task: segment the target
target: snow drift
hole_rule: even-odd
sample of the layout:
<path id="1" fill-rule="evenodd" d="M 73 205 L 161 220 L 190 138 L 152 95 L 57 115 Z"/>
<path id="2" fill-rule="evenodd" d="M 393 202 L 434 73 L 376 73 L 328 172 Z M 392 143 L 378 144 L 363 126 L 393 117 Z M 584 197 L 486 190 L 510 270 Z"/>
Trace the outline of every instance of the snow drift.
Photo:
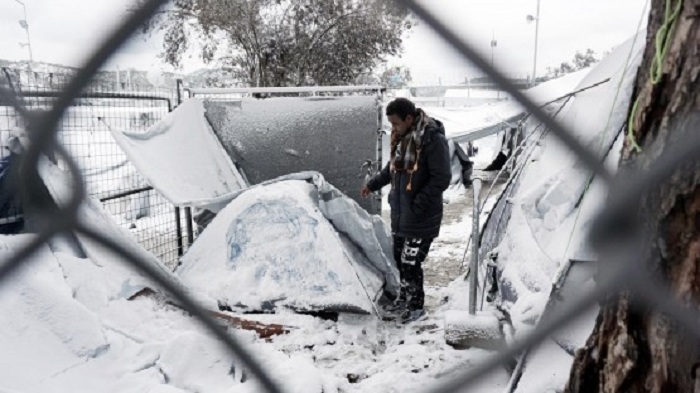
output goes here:
<path id="1" fill-rule="evenodd" d="M 80 233 L 72 232 L 53 238 L 23 263 L 22 268 L 0 286 L 0 311 L 7 317 L 0 326 L 0 391 L 31 393 L 48 392 L 191 392 L 255 392 L 262 389 L 226 350 L 188 313 L 179 308 L 174 300 L 128 263 L 124 256 L 113 253 Z M 253 332 L 239 330 L 238 337 L 244 346 L 254 346 L 263 367 L 271 372 L 272 378 L 291 392 L 337 392 L 338 379 L 318 372 L 312 360 L 304 356 L 290 357 L 258 342 Z M 136 243 L 129 233 L 114 223 L 98 202 L 87 199 L 80 208 L 77 216 L 81 223 L 117 242 L 160 272 L 164 278 L 196 298 L 205 309 L 216 310 L 216 302 L 188 289 L 153 256 Z M 70 175 L 42 156 L 39 172 L 56 204 L 63 207 L 72 193 Z M 37 236 L 29 235 L 0 236 L 0 260 L 6 260 Z M 342 217 L 342 201 L 333 202 L 332 195 L 321 194 L 330 202 L 325 208 Z M 323 188 L 332 194 L 334 189 Z"/>

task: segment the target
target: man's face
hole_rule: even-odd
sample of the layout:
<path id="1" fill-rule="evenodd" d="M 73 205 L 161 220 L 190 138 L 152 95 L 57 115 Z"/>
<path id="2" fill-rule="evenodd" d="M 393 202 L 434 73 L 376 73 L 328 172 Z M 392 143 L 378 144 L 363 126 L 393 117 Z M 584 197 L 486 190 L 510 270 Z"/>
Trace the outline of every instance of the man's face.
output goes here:
<path id="1" fill-rule="evenodd" d="M 414 118 L 412 115 L 408 115 L 404 121 L 399 116 L 394 114 L 387 117 L 392 126 L 392 132 L 396 132 L 399 136 L 403 136 L 406 134 L 413 124 Z"/>

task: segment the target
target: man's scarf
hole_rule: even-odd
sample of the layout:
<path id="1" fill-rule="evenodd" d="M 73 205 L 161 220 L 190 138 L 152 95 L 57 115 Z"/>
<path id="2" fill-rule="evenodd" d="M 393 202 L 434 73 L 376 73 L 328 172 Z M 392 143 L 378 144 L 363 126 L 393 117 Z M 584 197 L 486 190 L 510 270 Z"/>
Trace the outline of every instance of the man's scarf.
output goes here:
<path id="1" fill-rule="evenodd" d="M 408 183 L 407 190 L 411 191 L 411 181 L 412 175 L 418 168 L 418 163 L 420 155 L 422 140 L 426 127 L 431 119 L 426 115 L 422 109 L 418 109 L 414 123 L 410 130 L 402 137 L 393 132 L 391 140 L 391 153 L 393 158 L 391 164 L 391 171 L 396 172 L 407 171 L 411 176 Z"/>

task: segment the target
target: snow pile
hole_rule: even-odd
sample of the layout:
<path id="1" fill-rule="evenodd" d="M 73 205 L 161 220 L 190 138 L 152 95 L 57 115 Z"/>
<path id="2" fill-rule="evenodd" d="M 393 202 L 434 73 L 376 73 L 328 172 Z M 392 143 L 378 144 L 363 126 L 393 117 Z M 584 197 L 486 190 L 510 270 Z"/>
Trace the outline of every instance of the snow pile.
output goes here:
<path id="1" fill-rule="evenodd" d="M 500 321 L 496 315 L 490 312 L 480 312 L 472 315 L 464 311 L 449 310 L 444 312 L 444 320 L 445 338 L 446 342 L 455 345 L 464 345 L 472 347 L 477 347 L 492 348 L 497 347 L 503 337 Z"/>
<path id="2" fill-rule="evenodd" d="M 190 99 L 182 104 L 145 132 L 128 132 L 110 128 L 115 140 L 147 181 L 167 199 L 177 206 L 205 207 L 217 213 L 230 199 L 230 193 L 246 187 L 245 182 L 223 149 L 206 119 L 204 107 L 199 99 Z"/>
<path id="3" fill-rule="evenodd" d="M 170 271 L 166 269 L 154 255 L 147 251 L 135 240 L 130 232 L 117 225 L 99 202 L 86 198 L 78 209 L 77 216 L 80 223 L 94 232 L 99 233 L 115 242 L 147 263 L 167 281 L 184 291 L 187 291 L 177 278 Z M 43 156 L 39 164 L 39 173 L 46 187 L 57 206 L 62 207 L 67 205 L 73 192 L 73 186 L 69 174 L 61 169 Z M 107 248 L 84 234 L 78 232 L 73 235 L 77 241 L 77 245 L 69 248 L 78 255 L 84 255 L 95 261 L 112 260 L 123 269 L 130 264 L 124 256 L 115 254 Z M 129 293 L 123 293 L 126 298 L 149 286 L 146 279 L 139 273 L 128 269 L 119 277 L 128 277 L 127 281 L 118 284 Z M 200 298 L 201 301 L 211 303 L 209 299 Z M 151 289 L 159 289 L 151 286 Z"/>
<path id="4" fill-rule="evenodd" d="M 159 392 L 163 393 L 206 392 L 258 392 L 260 387 L 226 350 L 187 313 L 152 296 L 125 297 L 121 287 L 134 274 L 112 259 L 94 260 L 77 256 L 70 252 L 50 250 L 66 248 L 64 244 L 52 243 L 27 260 L 23 269 L 0 287 L 0 310 L 6 317 L 0 328 L 0 391 L 35 392 Z M 310 358 L 299 356 L 294 359 L 261 343 L 251 332 L 237 331 L 237 335 L 244 345 L 254 351 L 265 369 L 269 370 L 274 379 L 289 392 L 335 392 L 339 381 L 331 376 L 320 374 Z M 0 236 L 0 259 L 5 260 L 31 239 L 32 235 Z"/>
<path id="5" fill-rule="evenodd" d="M 318 173 L 302 173 L 266 183 L 241 192 L 214 220 L 199 237 L 183 258 L 177 273 L 189 286 L 216 299 L 220 305 L 243 310 L 270 310 L 279 306 L 306 311 L 330 310 L 371 313 L 386 283 L 387 290 L 396 293 L 398 285 L 397 274 L 390 255 L 388 231 L 386 226 L 377 216 L 371 217 L 352 201 L 327 184 Z"/>
<path id="6" fill-rule="evenodd" d="M 196 328 L 183 312 L 158 306 L 154 300 L 146 299 L 129 302 L 125 288 L 133 274 L 122 266 L 113 264 L 108 260 L 93 260 L 79 257 L 70 252 L 50 250 L 66 249 L 65 245 L 53 242 L 50 246 L 42 246 L 39 252 L 25 262 L 24 268 L 9 281 L 0 286 L 0 309 L 7 318 L 0 328 L 0 346 L 4 349 L 0 360 L 0 390 L 9 389 L 25 392 L 63 391 L 78 392 L 100 391 L 107 392 L 121 392 L 138 387 L 142 388 L 155 387 L 166 383 L 167 377 L 161 367 L 167 363 L 159 354 L 166 343 L 186 330 Z M 1 260 L 7 258 L 30 240 L 34 235 L 0 237 Z M 208 359 L 192 354 L 191 362 L 213 365 Z M 217 362 L 230 357 L 223 356 Z"/>

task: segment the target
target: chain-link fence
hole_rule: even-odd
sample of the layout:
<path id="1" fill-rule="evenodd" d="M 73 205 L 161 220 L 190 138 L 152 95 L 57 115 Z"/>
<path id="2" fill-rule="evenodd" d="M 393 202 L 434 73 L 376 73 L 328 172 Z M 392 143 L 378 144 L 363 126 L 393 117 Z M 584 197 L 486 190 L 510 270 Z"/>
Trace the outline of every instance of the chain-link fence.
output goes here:
<path id="1" fill-rule="evenodd" d="M 126 131 L 133 133 L 144 132 L 159 121 L 177 105 L 176 85 L 171 89 L 135 85 L 130 82 L 120 82 L 114 73 L 100 72 L 68 107 L 57 126 L 55 139 L 68 150 L 83 174 L 86 194 L 101 202 L 117 223 L 130 231 L 141 245 L 169 266 L 173 266 L 192 241 L 192 234 L 186 231 L 193 227 L 187 224 L 187 216 L 165 199 L 148 184 L 114 140 L 112 133 Z M 0 85 L 20 97 L 26 110 L 36 113 L 49 111 L 73 76 L 69 73 L 41 72 L 18 69 L 3 68 L 0 77 Z M 18 111 L 3 101 L 0 105 L 0 133 L 3 141 L 9 141 L 18 130 L 25 127 L 25 121 Z M 23 218 L 21 204 L 15 203 L 4 212 L 6 231 L 11 232 Z M 11 160 L 12 155 L 9 149 L 3 149 L 2 159 Z M 58 160 L 59 167 L 65 167 L 65 162 Z"/>
<path id="2" fill-rule="evenodd" d="M 541 342 L 572 319 L 609 294 L 625 289 L 637 300 L 649 307 L 660 310 L 699 338 L 698 313 L 688 310 L 675 300 L 669 288 L 646 273 L 644 264 L 648 257 L 638 243 L 635 219 L 640 200 L 683 165 L 696 162 L 700 145 L 700 133 L 691 134 L 659 155 L 655 165 L 644 173 L 626 174 L 625 181 L 616 179 L 593 152 L 582 146 L 564 126 L 555 121 L 496 70 L 468 43 L 461 40 L 415 0 L 402 0 L 403 4 L 459 51 L 537 119 L 581 160 L 597 178 L 603 181 L 610 189 L 610 200 L 592 228 L 594 244 L 606 252 L 605 271 L 601 272 L 596 290 L 580 297 L 557 316 L 544 321 L 530 334 L 454 379 L 443 381 L 433 390 L 437 392 L 464 391 L 473 382 L 498 366 L 509 362 L 524 351 Z M 72 113 L 71 107 L 84 93 L 100 68 L 111 54 L 164 4 L 166 0 L 150 0 L 143 3 L 113 35 L 100 45 L 80 71 L 60 87 L 61 94 L 34 105 L 34 98 L 26 98 L 3 86 L 0 90 L 0 97 L 5 105 L 11 104 L 22 119 L 31 140 L 30 148 L 22 155 L 20 166 L 23 171 L 19 188 L 28 196 L 42 185 L 36 169 L 42 152 L 52 148 L 74 177 L 71 198 L 62 209 L 54 211 L 33 240 L 0 266 L 0 281 L 4 280 L 45 242 L 55 235 L 68 230 L 76 231 L 121 255 L 150 277 L 202 323 L 229 348 L 231 352 L 268 392 L 278 392 L 284 390 L 275 384 L 270 376 L 275 371 L 263 369 L 234 336 L 225 330 L 193 299 L 174 285 L 158 270 L 113 240 L 95 231 L 77 219 L 76 212 L 87 191 L 92 193 L 88 177 L 82 176 L 80 155 L 69 153 L 54 141 L 63 121 L 68 121 L 74 133 L 80 132 L 80 124 Z M 126 118 L 130 126 L 146 126 L 151 120 L 149 115 Z M 152 110 L 144 113 L 164 113 L 168 110 L 158 99 Z M 103 165 L 119 165 L 119 159 L 104 158 Z M 31 197 L 24 200 L 27 205 L 35 204 L 37 199 Z M 105 190 L 102 199 L 111 195 L 109 190 Z M 97 114 L 90 122 L 101 122 Z M 32 111 L 38 106 L 44 111 Z M 9 122 L 6 115 L 1 121 Z M 111 119 L 105 112 L 104 119 Z M 122 211 L 120 206 L 113 211 Z M 70 138 L 62 140 L 70 143 Z"/>

